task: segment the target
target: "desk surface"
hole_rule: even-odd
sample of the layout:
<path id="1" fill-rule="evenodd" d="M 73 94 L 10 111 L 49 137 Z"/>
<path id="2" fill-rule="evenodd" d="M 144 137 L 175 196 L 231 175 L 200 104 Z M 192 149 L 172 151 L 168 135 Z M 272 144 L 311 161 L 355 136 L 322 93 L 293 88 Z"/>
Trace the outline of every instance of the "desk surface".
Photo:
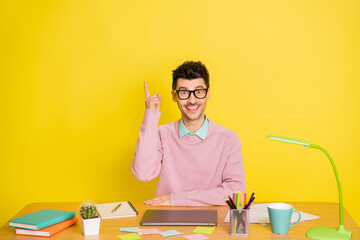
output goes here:
<path id="1" fill-rule="evenodd" d="M 334 203 L 295 203 L 291 203 L 297 210 L 315 215 L 320 216 L 320 219 L 305 222 L 301 222 L 297 225 L 291 228 L 288 234 L 280 235 L 272 233 L 270 227 L 258 224 L 250 224 L 250 237 L 231 236 L 229 233 L 229 223 L 223 223 L 228 210 L 228 206 L 192 207 L 192 209 L 218 209 L 218 224 L 213 234 L 208 235 L 209 239 L 220 239 L 224 240 L 231 239 L 259 239 L 263 240 L 270 239 L 280 239 L 284 240 L 289 239 L 308 239 L 305 235 L 306 231 L 311 227 L 316 226 L 325 226 L 338 227 L 338 204 Z M 140 221 L 146 209 L 189 209 L 186 207 L 153 207 L 145 205 L 140 202 L 131 202 L 140 214 L 136 217 L 109 219 L 102 220 L 99 235 L 84 237 L 82 234 L 80 221 L 75 225 L 51 237 L 51 239 L 87 239 L 91 240 L 102 239 L 119 239 L 115 237 L 124 233 L 119 232 L 119 227 L 129 227 L 140 226 Z M 81 203 L 34 203 L 28 205 L 15 215 L 14 218 L 46 208 L 50 208 L 62 210 L 73 211 L 78 215 L 78 210 Z M 8 227 L 8 223 L 0 228 L 0 239 L 13 239 L 20 240 L 47 239 L 40 237 L 15 236 L 15 228 Z M 360 239 L 360 229 L 344 208 L 344 224 L 345 228 L 353 232 L 353 239 Z M 154 226 L 161 231 L 174 229 L 185 234 L 191 234 L 196 226 Z M 143 240 L 163 239 L 163 237 L 156 235 L 142 236 Z M 182 235 L 170 237 L 169 239 L 174 240 L 183 240 Z M 144 226 L 143 228 L 153 228 Z"/>

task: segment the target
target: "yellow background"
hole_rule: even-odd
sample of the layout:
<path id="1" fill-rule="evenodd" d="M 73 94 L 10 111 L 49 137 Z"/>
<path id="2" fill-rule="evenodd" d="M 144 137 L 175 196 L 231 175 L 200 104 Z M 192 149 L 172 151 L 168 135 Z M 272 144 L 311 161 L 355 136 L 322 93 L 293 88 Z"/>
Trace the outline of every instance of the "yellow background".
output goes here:
<path id="1" fill-rule="evenodd" d="M 143 81 L 147 81 L 151 94 L 160 93 L 162 97 L 160 125 L 180 118 L 176 104 L 171 99 L 171 71 L 185 60 L 201 60 L 208 66 L 211 79 L 211 97 L 206 112 L 210 119 L 237 132 L 242 143 L 249 192 L 256 188 L 258 201 L 337 201 L 337 187 L 330 163 L 322 152 L 294 145 L 280 143 L 265 139 L 270 134 L 301 139 L 325 147 L 333 157 L 338 168 L 343 188 L 344 206 L 360 225 L 360 206 L 358 202 L 360 185 L 360 96 L 360 17 L 360 4 L 358 0 L 333 1 L 279 1 L 167 1 L 13 1 L 1 1 L 0 12 L 1 35 L 0 40 L 0 141 L 0 224 L 2 225 L 27 204 L 32 202 L 93 200 L 99 201 L 143 200 L 153 197 L 157 180 L 145 183 L 137 181 L 132 175 L 131 164 L 144 111 Z"/>

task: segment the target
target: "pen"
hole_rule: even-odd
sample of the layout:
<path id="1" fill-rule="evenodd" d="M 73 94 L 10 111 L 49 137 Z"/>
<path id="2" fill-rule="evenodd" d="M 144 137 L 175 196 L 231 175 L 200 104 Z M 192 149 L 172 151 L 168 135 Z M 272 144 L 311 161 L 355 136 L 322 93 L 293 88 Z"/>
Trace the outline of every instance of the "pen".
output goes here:
<path id="1" fill-rule="evenodd" d="M 121 203 L 119 203 L 112 211 L 112 213 L 116 212 L 116 211 L 121 205 Z"/>

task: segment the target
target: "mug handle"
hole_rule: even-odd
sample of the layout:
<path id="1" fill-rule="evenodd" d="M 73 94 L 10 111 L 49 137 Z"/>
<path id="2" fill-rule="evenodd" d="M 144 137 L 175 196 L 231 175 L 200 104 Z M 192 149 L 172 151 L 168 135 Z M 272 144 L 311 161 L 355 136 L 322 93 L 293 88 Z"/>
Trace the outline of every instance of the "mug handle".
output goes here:
<path id="1" fill-rule="evenodd" d="M 296 213 L 300 216 L 299 217 L 297 221 L 298 222 L 296 222 L 293 224 L 289 226 L 292 227 L 299 223 L 301 219 L 301 215 L 299 211 L 295 210 L 293 210 L 293 214 L 295 212 Z"/>

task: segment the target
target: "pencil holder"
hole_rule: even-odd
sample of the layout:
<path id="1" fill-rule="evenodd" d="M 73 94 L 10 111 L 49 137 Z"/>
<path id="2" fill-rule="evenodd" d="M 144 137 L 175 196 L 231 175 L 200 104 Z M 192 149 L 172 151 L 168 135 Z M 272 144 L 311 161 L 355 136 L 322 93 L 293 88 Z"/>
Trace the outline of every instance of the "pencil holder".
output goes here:
<path id="1" fill-rule="evenodd" d="M 245 236 L 249 235 L 249 219 L 250 221 L 249 214 L 250 214 L 249 209 L 231 209 L 230 212 L 230 234 L 233 235 L 241 235 Z"/>

